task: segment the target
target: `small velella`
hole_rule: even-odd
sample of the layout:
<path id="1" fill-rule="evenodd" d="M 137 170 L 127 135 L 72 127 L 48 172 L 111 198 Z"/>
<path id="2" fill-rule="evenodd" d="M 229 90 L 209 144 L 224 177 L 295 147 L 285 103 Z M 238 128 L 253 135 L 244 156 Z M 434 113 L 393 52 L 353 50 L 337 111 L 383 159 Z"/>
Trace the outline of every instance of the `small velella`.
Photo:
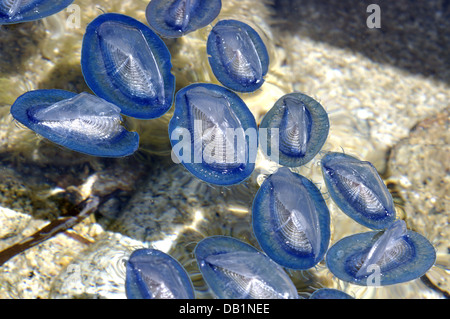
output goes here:
<path id="1" fill-rule="evenodd" d="M 314 266 L 323 259 L 328 248 L 330 237 L 330 214 L 325 202 L 318 188 L 308 179 L 298 174 L 291 172 L 287 167 L 281 167 L 264 181 L 254 198 L 252 212 L 252 221 L 254 234 L 264 252 L 273 260 L 282 266 L 293 269 L 308 269 Z"/>
<path id="2" fill-rule="evenodd" d="M 283 268 L 255 248 L 235 238 L 224 236 L 212 236 L 204 239 L 198 243 L 194 251 L 199 268 L 205 281 L 217 298 L 222 299 L 298 299 L 298 294 L 297 289 Z"/>
<path id="3" fill-rule="evenodd" d="M 321 104 L 312 98 L 302 93 L 289 93 L 280 98 L 266 114 L 260 124 L 260 129 L 267 129 L 267 144 L 262 147 L 263 152 L 273 160 L 284 166 L 295 167 L 303 165 L 312 160 L 321 149 L 327 139 L 330 125 L 327 113 Z"/>
<path id="4" fill-rule="evenodd" d="M 146 9 L 146 19 L 151 28 L 162 37 L 167 38 L 176 38 L 197 30 L 206 26 L 212 22 L 219 15 L 222 5 L 221 0 L 151 0 Z"/>
<path id="5" fill-rule="evenodd" d="M 236 20 L 220 20 L 213 28 L 207 40 L 207 51 L 211 68 L 215 76 L 220 83 L 231 90 L 241 92 L 252 92 L 260 88 L 264 81 L 264 77 L 268 71 L 269 59 L 268 52 L 264 43 L 261 38 L 255 30 L 247 24 Z"/>
<path id="6" fill-rule="evenodd" d="M 360 160 L 347 154 L 331 152 L 322 157 L 321 162 L 323 177 L 329 193 L 332 199 L 343 212 L 359 223 L 371 229 L 385 229 L 396 220 L 396 214 L 392 196 L 373 165 L 369 162 Z"/>
<path id="7" fill-rule="evenodd" d="M 40 135 L 55 143 L 75 151 L 95 156 L 106 157 L 121 157 L 130 155 L 136 151 L 139 145 L 139 137 L 137 133 L 127 131 L 123 125 L 119 107 L 91 94 L 85 93 L 78 94 L 62 90 L 37 90 L 28 92 L 17 98 L 10 111 L 14 119 Z"/>
<path id="8" fill-rule="evenodd" d="M 126 264 L 126 277 L 125 284 L 126 294 L 128 299 L 194 299 L 195 295 L 192 283 L 188 274 L 181 264 L 171 256 L 161 251 L 154 249 L 136 249 L 131 255 Z"/>
<path id="9" fill-rule="evenodd" d="M 168 111 L 172 104 L 175 87 L 175 78 L 171 73 L 171 56 L 168 49 L 162 40 L 146 25 L 130 17 L 121 14 L 107 13 L 99 16 L 87 26 L 82 45 L 81 64 L 83 75 L 87 84 L 96 95 L 120 107 L 124 115 L 142 119 L 158 118 Z"/>
<path id="10" fill-rule="evenodd" d="M 180 162 L 196 177 L 211 184 L 222 185 L 238 184 L 250 176 L 254 169 L 258 145 L 258 136 L 256 122 L 253 115 L 240 97 L 233 92 L 221 86 L 210 84 L 196 83 L 188 86 L 177 92 L 175 99 L 175 108 L 173 116 L 169 124 L 169 136 L 172 146 L 172 155 Z"/>
<path id="11" fill-rule="evenodd" d="M 337 289 L 327 288 L 321 288 L 312 293 L 309 299 L 354 299 L 353 297 L 346 293 Z"/>
<path id="12" fill-rule="evenodd" d="M 33 21 L 41 19 L 57 13 L 69 6 L 74 0 L 50 0 L 52 1 L 44 0 L 0 0 L 0 25 L 7 24 L 12 24 Z"/>
<path id="13" fill-rule="evenodd" d="M 397 220 L 385 231 L 374 231 L 356 234 L 341 239 L 329 249 L 326 258 L 326 262 L 329 269 L 335 276 L 342 280 L 364 286 L 383 286 L 401 283 L 413 280 L 425 274 L 433 265 L 436 259 L 436 252 L 431 243 L 423 236 L 406 228 L 406 223 L 402 220 Z"/>

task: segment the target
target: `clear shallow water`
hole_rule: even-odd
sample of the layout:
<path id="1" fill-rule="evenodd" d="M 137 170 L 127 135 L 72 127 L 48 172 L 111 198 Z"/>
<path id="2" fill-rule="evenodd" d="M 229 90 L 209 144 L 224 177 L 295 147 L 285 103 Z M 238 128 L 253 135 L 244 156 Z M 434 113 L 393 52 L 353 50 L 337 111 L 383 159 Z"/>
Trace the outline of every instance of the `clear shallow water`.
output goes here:
<path id="1" fill-rule="evenodd" d="M 36 231 L 58 216 L 73 213 L 82 199 L 92 194 L 102 197 L 112 196 L 95 215 L 74 228 L 8 261 L 0 270 L 0 296 L 4 298 L 95 297 L 123 297 L 123 260 L 133 248 L 152 245 L 170 253 L 186 266 L 192 275 L 200 299 L 211 297 L 199 275 L 192 254 L 195 243 L 205 236 L 220 234 L 231 235 L 256 245 L 250 226 L 250 209 L 254 194 L 267 174 L 277 167 L 260 157 L 254 175 L 243 185 L 225 188 L 209 186 L 193 178 L 180 166 L 172 167 L 166 127 L 170 114 L 158 120 L 146 121 L 127 120 L 127 124 L 141 133 L 141 150 L 134 157 L 118 160 L 99 159 L 72 153 L 37 137 L 34 133 L 15 124 L 9 115 L 9 107 L 19 95 L 31 89 L 59 88 L 77 92 L 88 91 L 79 67 L 81 40 L 87 23 L 102 12 L 120 12 L 145 22 L 144 12 L 147 1 L 74 1 L 77 6 L 42 21 L 0 28 L 0 153 L 1 165 L 0 198 L 1 212 L 0 249 L 4 249 Z M 401 1 L 387 7 L 381 5 L 381 29 L 368 29 L 366 5 L 346 1 L 334 6 L 322 1 L 286 1 L 268 2 L 264 7 L 259 1 L 225 1 L 219 19 L 232 17 L 253 24 L 262 33 L 272 59 L 264 87 L 256 93 L 241 95 L 259 122 L 265 113 L 281 95 L 294 91 L 303 92 L 319 100 L 329 114 L 332 129 L 323 150 L 346 152 L 373 162 L 394 194 L 399 215 L 406 220 L 409 227 L 428 237 L 437 248 L 438 262 L 427 274 L 427 279 L 385 288 L 362 288 L 344 283 L 334 278 L 323 264 L 307 272 L 290 272 L 302 296 L 322 286 L 340 288 L 359 298 L 441 298 L 448 292 L 448 186 L 448 139 L 448 101 L 450 96 L 448 71 L 443 60 L 448 43 L 448 9 L 436 1 L 412 8 Z M 217 82 L 209 69 L 204 46 L 210 26 L 180 40 L 166 42 L 171 50 L 178 89 L 194 82 Z M 345 216 L 328 200 L 332 221 L 332 243 L 347 235 L 367 230 Z M 319 154 L 313 161 L 298 171 L 314 181 L 326 196 L 326 190 L 317 163 L 323 154 Z"/>

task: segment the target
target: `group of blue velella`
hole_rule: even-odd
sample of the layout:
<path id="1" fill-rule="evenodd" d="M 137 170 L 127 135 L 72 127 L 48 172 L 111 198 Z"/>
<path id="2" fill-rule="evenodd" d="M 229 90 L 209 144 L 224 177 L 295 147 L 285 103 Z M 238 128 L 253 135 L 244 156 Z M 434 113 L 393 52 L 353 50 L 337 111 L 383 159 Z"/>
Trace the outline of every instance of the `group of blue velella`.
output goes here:
<path id="1" fill-rule="evenodd" d="M 253 232 L 263 252 L 235 238 L 220 236 L 207 237 L 196 245 L 195 254 L 199 268 L 205 281 L 217 298 L 298 298 L 298 291 L 284 269 L 309 269 L 325 259 L 328 268 L 337 278 L 359 285 L 371 285 L 368 281 L 373 274 L 379 275 L 378 285 L 390 285 L 412 280 L 424 274 L 435 263 L 435 250 L 426 238 L 406 228 L 405 221 L 396 219 L 392 197 L 372 164 L 342 153 L 328 153 L 321 160 L 322 173 L 330 196 L 341 210 L 360 224 L 375 230 L 343 238 L 330 248 L 330 213 L 320 191 L 311 181 L 287 168 L 305 165 L 318 154 L 328 136 L 329 124 L 327 113 L 319 103 L 305 94 L 292 93 L 281 97 L 263 119 L 259 127 L 278 137 L 276 144 L 265 140 L 262 148 L 267 156 L 276 152 L 281 167 L 263 182 L 254 199 L 252 210 Z M 210 24 L 220 14 L 221 0 L 152 0 L 147 7 L 146 16 L 151 29 L 131 17 L 112 13 L 101 14 L 88 25 L 83 40 L 81 66 L 86 82 L 96 95 L 55 90 L 38 90 L 25 93 L 11 106 L 11 113 L 15 119 L 49 140 L 73 150 L 96 156 L 117 157 L 130 155 L 139 147 L 138 133 L 127 131 L 121 124 L 121 114 L 142 119 L 159 118 L 171 108 L 175 87 L 175 79 L 171 72 L 171 59 L 169 51 L 160 37 L 179 37 Z M 268 69 L 269 59 L 265 45 L 256 31 L 245 23 L 234 20 L 221 20 L 213 27 L 207 41 L 207 50 L 212 71 L 222 86 L 203 83 L 192 84 L 178 91 L 175 98 L 175 110 L 169 125 L 169 135 L 174 150 L 180 140 L 190 143 L 174 154 L 193 175 L 211 184 L 230 185 L 242 182 L 253 172 L 256 153 L 252 150 L 249 130 L 256 131 L 257 125 L 254 117 L 241 98 L 233 91 L 252 92 L 261 87 Z M 182 266 L 169 255 L 155 249 L 140 249 L 133 252 L 127 262 L 126 293 L 129 298 L 194 298 L 195 294 L 190 278 Z M 0 24 L 23 22 L 38 19 L 61 10 L 73 1 L 18 1 L 0 0 Z M 349 297 L 336 290 L 322 290 L 311 297 Z"/>

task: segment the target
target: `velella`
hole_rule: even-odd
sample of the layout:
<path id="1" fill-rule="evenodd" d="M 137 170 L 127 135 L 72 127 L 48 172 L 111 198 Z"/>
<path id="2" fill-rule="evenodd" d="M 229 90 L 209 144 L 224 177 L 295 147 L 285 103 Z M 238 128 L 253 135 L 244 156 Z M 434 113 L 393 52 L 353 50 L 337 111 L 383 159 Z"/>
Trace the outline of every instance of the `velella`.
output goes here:
<path id="1" fill-rule="evenodd" d="M 269 56 L 265 45 L 261 38 L 255 30 L 247 24 L 236 20 L 220 20 L 213 28 L 207 40 L 207 52 L 209 56 L 209 63 L 215 76 L 220 83 L 231 90 L 241 92 L 252 92 L 260 88 L 264 81 L 264 77 L 268 70 L 269 60 Z"/>
<path id="2" fill-rule="evenodd" d="M 392 197 L 375 168 L 370 162 L 360 160 L 347 154 L 331 152 L 323 157 L 321 161 L 323 177 L 329 193 L 332 199 L 343 212 L 359 223 L 371 229 L 384 229 L 394 222 L 396 215 L 395 209 Z"/>
<path id="3" fill-rule="evenodd" d="M 121 157 L 130 155 L 136 151 L 139 145 L 139 137 L 137 133 L 127 131 L 123 125 L 119 107 L 91 94 L 85 93 L 78 94 L 62 90 L 51 89 L 53 90 L 38 90 L 27 92 L 18 98 L 11 107 L 10 111 L 14 119 L 40 135 L 55 143 L 75 151 L 95 156 L 106 157 Z"/>
<path id="4" fill-rule="evenodd" d="M 330 248 L 326 257 L 326 262 L 329 269 L 335 276 L 342 280 L 364 286 L 380 286 L 397 284 L 413 280 L 422 276 L 432 267 L 436 259 L 436 252 L 431 243 L 423 236 L 406 228 L 406 223 L 402 220 L 396 220 L 387 230 L 379 232 L 374 231 L 356 234 L 343 238 Z"/>
<path id="5" fill-rule="evenodd" d="M 253 202 L 252 215 L 253 231 L 263 251 L 273 260 L 282 266 L 293 269 L 308 269 L 314 266 L 323 259 L 328 248 L 330 237 L 330 214 L 321 193 L 311 181 L 301 175 L 291 172 L 287 167 L 281 167 L 264 181 L 257 193 Z"/>
<path id="6" fill-rule="evenodd" d="M 225 88 L 217 85 L 211 84 L 196 83 L 183 88 L 176 94 L 174 114 L 169 124 L 169 135 L 172 146 L 173 155 L 194 175 L 198 178 L 209 183 L 219 185 L 230 185 L 239 183 L 246 179 L 253 172 L 257 153 L 258 137 L 256 123 L 254 117 L 246 105 L 239 96 Z"/>
<path id="7" fill-rule="evenodd" d="M 179 262 L 169 255 L 161 251 L 154 249 L 137 249 L 131 255 L 126 264 L 126 278 L 125 282 L 126 294 L 128 299 L 194 299 L 195 295 L 192 283 L 186 271 Z"/>
<path id="8" fill-rule="evenodd" d="M 74 0 L 50 0 L 52 1 L 44 0 L 0 0 L 0 25 L 7 24 L 12 24 L 33 21 L 41 19 L 57 13 L 69 6 Z"/>
<path id="9" fill-rule="evenodd" d="M 302 93 L 289 93 L 280 98 L 266 114 L 260 124 L 260 129 L 267 129 L 267 136 L 278 136 L 278 145 L 272 145 L 272 139 L 267 138 L 267 144 L 262 149 L 266 155 L 278 162 L 284 166 L 295 167 L 303 165 L 311 161 L 322 148 L 328 136 L 330 124 L 327 113 L 321 104 L 312 98 Z"/>
<path id="10" fill-rule="evenodd" d="M 212 22 L 219 15 L 222 5 L 220 0 L 151 0 L 146 9 L 146 18 L 148 23 L 153 30 L 161 36 L 167 38 L 176 38 L 197 30 L 204 27 Z"/>
<path id="11" fill-rule="evenodd" d="M 99 16 L 88 25 L 83 40 L 81 62 L 82 72 L 87 84 L 96 95 L 120 107 L 124 115 L 142 119 L 158 118 L 168 111 L 172 104 L 175 87 L 175 79 L 171 72 L 171 56 L 168 49 L 162 40 L 146 25 L 130 17 L 121 14 L 107 13 Z"/>
<path id="12" fill-rule="evenodd" d="M 309 299 L 354 299 L 353 297 L 344 292 L 337 289 L 327 288 L 321 288 L 312 293 Z"/>
<path id="13" fill-rule="evenodd" d="M 215 295 L 221 299 L 295 299 L 299 297 L 296 288 L 291 280 L 282 267 L 278 265 L 265 255 L 250 245 L 232 237 L 222 236 L 212 236 L 204 239 L 198 243 L 194 251 L 198 265 L 204 279 Z"/>

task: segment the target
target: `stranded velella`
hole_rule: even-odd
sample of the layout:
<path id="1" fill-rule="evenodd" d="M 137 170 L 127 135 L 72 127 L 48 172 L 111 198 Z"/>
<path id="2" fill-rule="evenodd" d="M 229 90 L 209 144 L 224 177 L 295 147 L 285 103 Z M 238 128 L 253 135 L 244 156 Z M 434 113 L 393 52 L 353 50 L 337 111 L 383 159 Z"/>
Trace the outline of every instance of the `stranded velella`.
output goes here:
<path id="1" fill-rule="evenodd" d="M 312 293 L 309 299 L 354 299 L 353 297 L 342 291 L 336 289 L 328 288 L 321 288 Z"/>
<path id="2" fill-rule="evenodd" d="M 70 5 L 74 1 L 72 0 L 0 0 L 0 25 L 5 24 L 12 24 L 37 20 L 50 16 L 61 11 Z"/>
<path id="3" fill-rule="evenodd" d="M 253 247 L 235 238 L 224 236 L 212 236 L 204 239 L 198 243 L 194 251 L 197 262 L 204 279 L 215 295 L 221 299 L 294 299 L 298 298 L 297 289 L 283 268 L 274 262 L 268 257 Z"/>
<path id="4" fill-rule="evenodd" d="M 392 196 L 375 168 L 370 162 L 360 160 L 347 154 L 331 152 L 323 157 L 321 161 L 323 177 L 329 193 L 332 199 L 343 212 L 359 223 L 371 229 L 384 229 L 390 226 L 394 221 L 396 217 L 395 209 Z"/>
<path id="5" fill-rule="evenodd" d="M 94 156 L 109 157 L 121 157 L 130 155 L 136 151 L 139 145 L 139 137 L 137 133 L 127 131 L 123 125 L 119 107 L 91 94 L 85 93 L 78 94 L 62 90 L 51 89 L 53 90 L 37 90 L 28 92 L 20 96 L 11 107 L 11 114 L 16 120 L 37 133 L 53 142 L 69 149 Z"/>
<path id="6" fill-rule="evenodd" d="M 130 17 L 121 14 L 107 13 L 99 16 L 87 26 L 82 45 L 81 64 L 83 75 L 87 84 L 96 95 L 120 107 L 124 115 L 142 119 L 150 119 L 160 117 L 169 110 L 172 104 L 175 87 L 175 79 L 171 72 L 172 65 L 170 52 L 162 40 L 146 25 Z"/>
<path id="7" fill-rule="evenodd" d="M 257 193 L 253 202 L 252 215 L 253 231 L 263 251 L 273 260 L 284 267 L 295 269 L 308 269 L 314 266 L 323 259 L 328 247 L 330 236 L 330 214 L 320 191 L 310 180 L 298 174 L 291 172 L 287 167 L 281 167 L 264 181 Z"/>
<path id="8" fill-rule="evenodd" d="M 396 284 L 416 279 L 426 273 L 434 265 L 436 258 L 436 252 L 431 243 L 423 236 L 406 228 L 406 223 L 402 220 L 397 220 L 385 231 L 374 231 L 356 234 L 341 239 L 330 248 L 326 257 L 327 267 L 335 276 L 342 280 L 364 286 L 380 286 Z"/>
<path id="9" fill-rule="evenodd" d="M 221 86 L 210 84 L 196 83 L 182 89 L 176 94 L 174 114 L 169 124 L 169 134 L 173 153 L 180 162 L 196 177 L 212 184 L 221 185 L 228 185 L 237 184 L 243 181 L 252 173 L 254 169 L 258 145 L 258 136 L 256 122 L 253 115 L 240 97 L 233 92 Z"/>
<path id="10" fill-rule="evenodd" d="M 174 38 L 179 37 L 204 27 L 212 22 L 219 15 L 221 8 L 221 0 L 151 0 L 146 9 L 146 19 L 151 28 L 162 37 L 169 38 Z"/>
<path id="11" fill-rule="evenodd" d="M 131 255 L 126 264 L 126 279 L 125 284 L 127 299 L 194 299 L 195 295 L 192 283 L 186 271 L 179 262 L 169 255 L 161 251 L 154 249 L 137 249 Z"/>
<path id="12" fill-rule="evenodd" d="M 207 40 L 207 51 L 211 68 L 215 76 L 220 83 L 231 90 L 241 92 L 252 92 L 260 88 L 264 81 L 264 77 L 268 71 L 269 59 L 268 52 L 264 43 L 261 38 L 255 30 L 247 24 L 236 20 L 220 20 L 213 28 Z"/>
<path id="13" fill-rule="evenodd" d="M 321 104 L 312 98 L 302 93 L 292 93 L 282 96 L 266 114 L 260 124 L 260 130 L 267 130 L 266 135 L 266 145 L 262 145 L 262 149 L 271 160 L 275 161 L 284 166 L 295 167 L 303 165 L 311 161 L 322 148 L 328 136 L 330 124 L 327 113 Z M 278 140 L 278 144 L 272 142 Z"/>

